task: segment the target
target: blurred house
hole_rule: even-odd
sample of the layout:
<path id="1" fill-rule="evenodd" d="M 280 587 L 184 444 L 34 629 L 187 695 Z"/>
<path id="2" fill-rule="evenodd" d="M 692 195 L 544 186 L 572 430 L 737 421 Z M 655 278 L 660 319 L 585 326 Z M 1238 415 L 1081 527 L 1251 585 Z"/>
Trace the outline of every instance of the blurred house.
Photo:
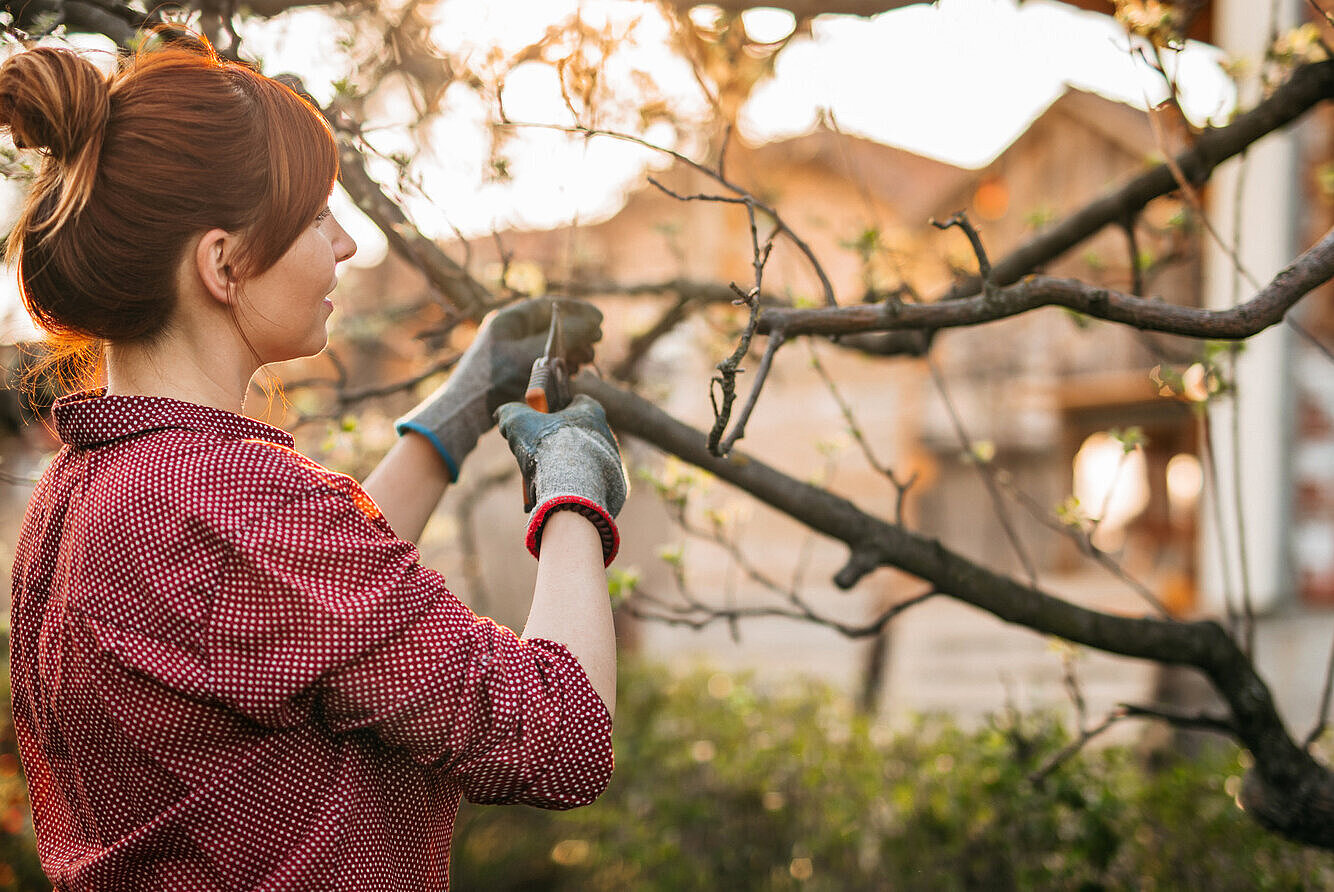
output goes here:
<path id="1" fill-rule="evenodd" d="M 904 480 L 917 475 L 904 503 L 907 524 L 990 566 L 1023 575 L 1031 564 L 1045 587 L 1097 606 L 1134 613 L 1145 603 L 1108 573 L 1089 567 L 1069 540 L 1047 528 L 1073 490 L 1071 464 L 1082 453 L 1094 491 L 1120 476 L 1119 492 L 1100 537 L 1159 596 L 1184 613 L 1193 607 L 1198 470 L 1195 418 L 1187 402 L 1160 397 L 1150 371 L 1185 354 L 1180 346 L 1050 309 L 978 328 L 940 333 L 932 354 L 971 445 L 964 444 L 923 360 L 874 358 L 824 344 L 816 349 L 878 463 Z M 966 170 L 823 128 L 798 138 L 756 147 L 733 145 L 726 156 L 726 174 L 772 204 L 809 246 L 843 304 L 904 286 L 930 300 L 978 262 L 960 230 L 937 231 L 927 223 L 966 209 L 994 259 L 1104 191 L 1163 151 L 1146 114 L 1091 94 L 1071 90 L 1055 102 L 995 161 L 982 170 Z M 1061 695 L 1062 663 L 1043 640 L 1025 631 L 1006 631 L 974 610 L 943 602 L 916 608 L 895 622 L 886 684 L 867 675 L 884 672 L 885 648 L 786 620 L 747 620 L 734 631 L 721 622 L 697 633 L 651 624 L 638 629 L 643 648 L 665 655 L 705 656 L 724 666 L 798 662 L 850 686 L 882 686 L 895 709 L 987 711 L 1003 705 L 1008 684 L 1017 698 L 1039 703 Z M 500 239 L 516 272 L 535 264 L 547 279 L 602 282 L 608 292 L 669 281 L 753 283 L 749 217 L 738 205 L 682 198 L 719 193 L 711 179 L 679 166 L 632 195 L 612 219 L 569 231 L 505 233 Z M 823 475 L 825 485 L 880 516 L 893 517 L 897 491 L 861 454 L 835 399 L 811 368 L 809 347 L 795 342 L 779 353 L 770 383 L 739 447 L 799 477 Z M 846 556 L 840 547 L 814 541 L 791 521 L 720 492 L 702 495 L 701 502 L 723 511 L 754 512 L 735 521 L 744 554 L 780 587 L 797 586 L 815 610 L 853 624 L 865 622 L 890 603 L 916 593 L 914 584 L 882 571 L 845 594 L 829 582 Z M 1150 294 L 1193 306 L 1201 303 L 1199 241 L 1180 202 L 1162 198 L 1146 210 L 1133 251 L 1123 232 L 1108 230 L 1046 270 L 1130 290 L 1134 261 Z M 781 603 L 781 595 L 763 591 L 724 550 L 680 533 L 640 497 L 622 564 L 639 566 L 647 592 L 671 595 L 675 575 L 653 552 L 686 539 L 685 575 L 692 596 L 715 605 Z M 641 379 L 661 393 L 667 410 L 707 430 L 711 365 L 732 349 L 718 311 L 660 342 L 643 365 Z M 813 302 L 823 300 L 819 277 L 802 251 L 780 237 L 764 270 L 765 292 Z M 1082 674 L 1106 698 L 1138 696 L 1151 679 L 1151 667 L 1091 656 Z M 985 452 L 1016 495 L 1000 505 L 1021 546 L 1009 543 L 969 451 Z M 602 305 L 632 330 L 646 328 L 660 308 L 605 297 Z M 1147 442 L 1119 468 L 1122 449 L 1101 431 L 1140 428 Z M 1167 468 L 1197 474 L 1185 494 L 1169 492 Z M 478 242 L 475 261 L 499 263 L 492 246 Z M 990 656 L 960 660 L 960 650 Z"/>
<path id="2" fill-rule="evenodd" d="M 1048 309 L 980 327 L 942 332 L 932 352 L 943 393 L 921 359 L 875 359 L 824 344 L 815 349 L 878 463 L 904 480 L 917 475 L 904 503 L 905 522 L 990 567 L 1037 580 L 1043 588 L 1100 609 L 1137 614 L 1155 609 L 1137 589 L 1089 561 L 1059 528 L 1079 517 L 1099 519 L 1095 540 L 1150 597 L 1180 617 L 1218 608 L 1216 581 L 1202 571 L 1204 479 L 1210 468 L 1196 396 L 1204 384 L 1197 345 Z M 993 260 L 1183 144 L 1187 129 L 1092 94 L 1072 90 L 1057 100 L 993 163 L 970 171 L 823 128 L 795 139 L 727 150 L 726 175 L 770 203 L 809 245 L 843 304 L 908 285 L 925 300 L 944 292 L 956 273 L 976 271 L 974 251 L 958 228 L 939 233 L 926 223 L 966 209 Z M 736 667 L 813 671 L 885 702 L 894 714 L 936 709 L 979 715 L 1012 701 L 1023 707 L 1065 702 L 1068 665 L 1080 677 L 1090 709 L 1172 694 L 1152 666 L 1086 652 L 1065 660 L 1064 649 L 956 603 L 939 600 L 904 613 L 880 642 L 851 642 L 831 630 L 788 620 L 754 619 L 696 630 L 653 623 L 635 629 L 642 648 L 659 656 Z M 613 218 L 564 231 L 510 233 L 472 246 L 474 266 L 541 281 L 604 282 L 601 302 L 616 327 L 645 331 L 673 298 L 623 300 L 614 294 L 670 281 L 753 283 L 750 222 L 743 208 L 700 198 L 721 191 L 708 177 L 679 166 L 633 194 Z M 793 589 L 820 614 L 855 626 L 919 589 L 887 570 L 842 593 L 829 582 L 847 554 L 722 486 L 689 485 L 698 507 L 687 519 L 707 531 L 720 516 L 740 547 L 735 553 L 677 529 L 641 486 L 627 511 L 623 567 L 637 567 L 644 591 L 670 599 L 683 578 L 690 597 L 721 606 L 780 604 Z M 1313 711 L 1332 628 L 1320 606 L 1330 600 L 1331 484 L 1334 406 L 1326 357 L 1295 349 L 1292 361 L 1311 370 L 1288 385 L 1302 412 L 1291 448 L 1246 459 L 1283 469 L 1300 498 L 1287 518 L 1251 505 L 1260 523 L 1280 529 L 1297 568 L 1281 592 L 1261 580 L 1275 570 L 1252 548 L 1252 589 L 1263 612 L 1260 660 L 1276 678 L 1279 700 L 1305 716 Z M 799 477 L 813 477 L 872 513 L 893 518 L 897 491 L 864 457 L 803 343 L 785 346 L 740 448 Z M 1211 305 L 1199 217 L 1178 198 L 1161 198 L 1142 213 L 1134 239 L 1113 226 L 1044 270 L 1185 305 Z M 643 363 L 639 378 L 669 412 L 707 430 L 712 419 L 707 387 L 714 362 L 731 352 L 734 319 L 715 309 L 660 342 Z M 779 237 L 764 272 L 764 291 L 811 303 L 822 300 L 820 280 L 802 251 Z M 1313 333 L 1330 342 L 1329 297 L 1307 301 Z M 996 473 L 1003 495 L 997 505 L 975 465 L 981 456 Z M 616 365 L 616 344 L 607 344 L 601 365 Z M 653 472 L 680 481 L 670 466 Z M 772 225 L 760 215 L 760 239 Z"/>

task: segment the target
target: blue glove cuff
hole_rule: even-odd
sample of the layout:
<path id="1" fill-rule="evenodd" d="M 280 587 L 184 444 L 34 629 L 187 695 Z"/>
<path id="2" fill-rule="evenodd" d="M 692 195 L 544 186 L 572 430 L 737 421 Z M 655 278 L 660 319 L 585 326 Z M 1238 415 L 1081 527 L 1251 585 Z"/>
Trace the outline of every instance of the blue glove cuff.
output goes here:
<path id="1" fill-rule="evenodd" d="M 446 466 L 451 482 L 457 482 L 459 474 L 459 466 L 453 457 L 434 431 L 423 425 L 410 420 L 396 422 L 395 431 L 401 436 L 406 432 L 410 431 L 425 437 L 439 454 Z"/>

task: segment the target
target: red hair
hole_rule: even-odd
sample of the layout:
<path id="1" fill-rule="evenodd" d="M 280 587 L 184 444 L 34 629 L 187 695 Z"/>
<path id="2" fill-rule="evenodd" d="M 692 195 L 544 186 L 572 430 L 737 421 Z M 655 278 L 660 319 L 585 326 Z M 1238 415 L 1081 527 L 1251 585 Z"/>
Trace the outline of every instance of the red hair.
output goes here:
<path id="1" fill-rule="evenodd" d="M 314 107 L 289 88 L 246 67 L 220 57 L 202 37 L 173 35 L 171 42 L 127 56 L 110 77 L 68 49 L 38 48 L 18 53 L 0 65 L 0 127 L 8 127 L 18 147 L 40 149 L 46 157 L 7 245 L 7 257 L 18 261 L 20 288 L 29 315 L 48 333 L 54 361 L 74 362 L 74 384 L 84 386 L 94 371 L 102 342 L 148 341 L 162 332 L 175 306 L 177 270 L 192 239 L 214 227 L 243 235 L 233 272 L 239 282 L 270 269 L 324 206 L 337 176 L 337 145 L 324 119 Z"/>

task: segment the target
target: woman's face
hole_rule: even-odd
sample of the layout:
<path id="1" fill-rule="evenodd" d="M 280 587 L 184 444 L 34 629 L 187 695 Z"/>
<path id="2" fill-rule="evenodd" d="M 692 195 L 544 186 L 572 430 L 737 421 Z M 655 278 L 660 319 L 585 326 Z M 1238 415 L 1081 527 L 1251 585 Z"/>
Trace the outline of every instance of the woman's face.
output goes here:
<path id="1" fill-rule="evenodd" d="M 243 333 L 264 364 L 317 354 L 327 343 L 326 322 L 334 306 L 328 297 L 337 283 L 336 264 L 353 256 L 357 245 L 326 207 L 272 267 L 242 284 L 236 315 Z"/>

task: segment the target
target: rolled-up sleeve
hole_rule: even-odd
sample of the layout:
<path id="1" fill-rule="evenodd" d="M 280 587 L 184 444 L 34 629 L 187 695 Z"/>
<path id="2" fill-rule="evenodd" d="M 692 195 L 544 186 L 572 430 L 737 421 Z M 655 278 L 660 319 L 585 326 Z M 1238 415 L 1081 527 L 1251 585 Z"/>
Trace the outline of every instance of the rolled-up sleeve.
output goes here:
<path id="1" fill-rule="evenodd" d="M 351 483 L 330 484 L 316 480 L 286 493 L 232 536 L 202 644 L 208 691 L 231 708 L 262 725 L 275 728 L 316 720 L 336 734 L 373 733 L 384 743 L 457 780 L 470 800 L 488 803 L 524 803 L 547 808 L 564 808 L 589 803 L 605 788 L 612 766 L 610 715 L 579 664 L 562 644 L 539 639 L 520 639 L 513 631 L 475 614 L 450 593 L 439 574 L 421 565 L 414 545 L 394 537 L 368 497 Z"/>

